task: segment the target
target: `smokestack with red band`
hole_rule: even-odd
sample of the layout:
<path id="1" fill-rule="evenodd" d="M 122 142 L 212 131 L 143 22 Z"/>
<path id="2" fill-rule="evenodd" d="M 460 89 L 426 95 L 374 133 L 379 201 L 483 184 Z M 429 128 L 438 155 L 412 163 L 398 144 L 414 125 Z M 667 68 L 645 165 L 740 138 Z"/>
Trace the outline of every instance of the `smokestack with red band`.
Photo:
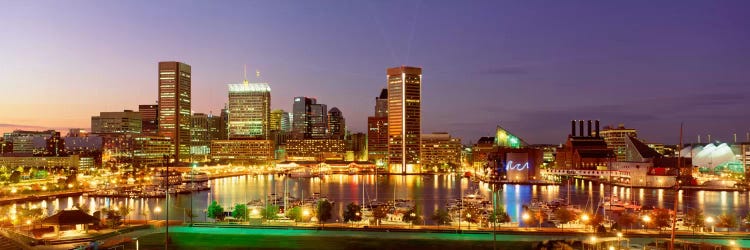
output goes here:
<path id="1" fill-rule="evenodd" d="M 571 136 L 574 137 L 576 136 L 576 130 L 575 128 L 576 124 L 576 120 L 571 120 Z"/>
<path id="2" fill-rule="evenodd" d="M 587 132 L 588 132 L 587 136 L 589 137 L 593 137 L 592 132 L 592 120 L 588 120 L 587 123 Z"/>

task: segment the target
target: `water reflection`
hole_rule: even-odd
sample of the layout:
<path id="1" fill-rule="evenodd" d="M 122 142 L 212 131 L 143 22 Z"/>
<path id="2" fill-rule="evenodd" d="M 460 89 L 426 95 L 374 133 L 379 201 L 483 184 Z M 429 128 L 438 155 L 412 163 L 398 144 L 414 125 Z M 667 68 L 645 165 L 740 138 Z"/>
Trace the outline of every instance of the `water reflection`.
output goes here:
<path id="1" fill-rule="evenodd" d="M 424 218 L 430 223 L 430 217 L 436 209 L 444 208 L 448 201 L 461 198 L 461 192 L 476 192 L 492 200 L 492 187 L 485 183 L 477 183 L 452 175 L 434 175 L 416 176 L 332 175 L 321 178 L 294 178 L 272 175 L 251 175 L 210 180 L 211 190 L 188 195 L 177 195 L 169 200 L 170 218 L 177 220 L 187 219 L 187 211 L 192 207 L 197 220 L 203 221 L 206 207 L 214 200 L 224 207 L 229 209 L 238 203 L 243 203 L 253 200 L 261 200 L 271 194 L 282 195 L 286 194 L 299 198 L 309 197 L 315 193 L 321 193 L 334 201 L 334 219 L 340 218 L 346 204 L 374 200 L 411 199 L 421 206 Z M 533 199 L 548 201 L 570 197 L 574 204 L 579 204 L 583 208 L 593 208 L 605 198 L 611 196 L 645 205 L 659 207 L 672 208 L 675 199 L 673 189 L 649 189 L 637 188 L 638 194 L 636 200 L 633 188 L 599 185 L 596 189 L 590 181 L 576 180 L 570 182 L 570 186 L 550 186 L 504 185 L 495 198 L 516 222 L 520 217 L 523 204 L 529 203 Z M 49 214 L 62 208 L 71 208 L 76 204 L 91 211 L 101 208 L 111 209 L 115 207 L 126 208 L 131 211 L 127 218 L 134 219 L 164 219 L 166 205 L 163 198 L 97 198 L 75 197 L 61 197 L 50 200 L 17 205 L 40 206 Z M 724 213 L 734 213 L 741 216 L 747 213 L 750 207 L 750 192 L 746 196 L 734 191 L 730 196 L 726 192 L 681 190 L 677 198 L 679 210 L 684 211 L 688 208 L 699 208 L 704 210 L 707 215 L 716 215 Z M 8 211 L 16 211 L 15 203 Z"/>

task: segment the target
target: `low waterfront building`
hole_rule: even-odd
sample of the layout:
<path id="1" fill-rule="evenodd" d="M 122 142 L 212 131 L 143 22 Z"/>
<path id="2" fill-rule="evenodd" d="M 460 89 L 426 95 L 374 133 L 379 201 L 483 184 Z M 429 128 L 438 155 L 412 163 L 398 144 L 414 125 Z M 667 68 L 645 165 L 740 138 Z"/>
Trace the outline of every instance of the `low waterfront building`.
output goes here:
<path id="1" fill-rule="evenodd" d="M 274 159 L 274 149 L 272 140 L 236 139 L 238 140 L 217 140 L 211 141 L 211 145 L 210 156 L 211 160 L 220 163 L 228 163 L 244 165 L 248 164 L 253 165 L 266 165 L 271 164 Z"/>
<path id="2" fill-rule="evenodd" d="M 493 170 L 490 174 L 494 174 L 494 178 L 498 180 L 510 182 L 531 182 L 540 180 L 540 168 L 543 164 L 543 151 L 536 148 L 521 148 L 499 147 L 494 151 L 487 154 L 486 167 Z"/>
<path id="3" fill-rule="evenodd" d="M 599 122 L 596 121 L 595 133 L 592 129 L 591 122 L 589 120 L 588 133 L 584 135 L 584 120 L 578 121 L 578 134 L 576 127 L 576 121 L 571 121 L 571 132 L 566 142 L 562 147 L 557 149 L 556 162 L 556 168 L 561 169 L 577 169 L 606 170 L 611 163 L 616 161 L 616 157 L 614 151 L 609 148 L 605 140 L 599 136 Z"/>
<path id="4" fill-rule="evenodd" d="M 165 157 L 169 157 L 169 159 L 173 160 L 174 144 L 172 144 L 172 139 L 168 137 L 152 136 L 140 136 L 133 139 L 133 148 L 132 152 L 133 156 L 133 162 L 135 167 L 160 167 L 167 163 Z"/>
<path id="5" fill-rule="evenodd" d="M 78 155 L 73 155 L 62 157 L 41 157 L 26 155 L 28 156 L 16 156 L 0 157 L 0 166 L 5 167 L 9 169 L 14 169 L 20 167 L 50 168 L 55 167 L 61 167 L 67 170 L 70 169 L 79 169 L 81 161 Z"/>
<path id="6" fill-rule="evenodd" d="M 346 146 L 344 140 L 334 139 L 291 139 L 287 141 L 286 149 L 287 161 L 315 161 L 338 160 L 345 160 Z"/>
<path id="7" fill-rule="evenodd" d="M 421 164 L 424 171 L 446 171 L 460 166 L 461 154 L 461 149 L 462 147 L 460 138 L 451 137 L 451 135 L 447 133 L 434 133 L 430 134 L 421 134 Z"/>

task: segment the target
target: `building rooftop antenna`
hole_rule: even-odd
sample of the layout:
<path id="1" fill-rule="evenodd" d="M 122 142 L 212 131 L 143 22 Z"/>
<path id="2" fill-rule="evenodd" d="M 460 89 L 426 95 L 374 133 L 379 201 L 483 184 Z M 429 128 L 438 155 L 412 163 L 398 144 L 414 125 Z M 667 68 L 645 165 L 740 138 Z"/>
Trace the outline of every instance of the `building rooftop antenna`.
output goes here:
<path id="1" fill-rule="evenodd" d="M 244 78 L 243 82 L 246 86 L 249 83 L 247 79 L 247 75 L 246 64 L 244 64 L 243 67 L 243 77 L 244 75 L 243 80 Z"/>

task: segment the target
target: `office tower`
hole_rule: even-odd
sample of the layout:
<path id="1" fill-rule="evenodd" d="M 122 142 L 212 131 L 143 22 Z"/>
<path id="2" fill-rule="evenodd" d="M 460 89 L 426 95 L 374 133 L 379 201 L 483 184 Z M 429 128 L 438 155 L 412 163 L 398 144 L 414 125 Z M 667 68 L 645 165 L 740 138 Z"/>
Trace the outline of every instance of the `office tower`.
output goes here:
<path id="1" fill-rule="evenodd" d="M 607 148 L 611 149 L 615 152 L 617 161 L 626 161 L 626 152 L 628 137 L 637 137 L 637 130 L 635 129 L 625 127 L 624 124 L 619 124 L 618 127 L 605 126 L 600 132 L 598 136 L 601 136 L 607 144 Z M 591 136 L 591 121 L 588 122 L 589 132 L 589 136 Z M 584 127 L 581 123 L 581 129 Z"/>
<path id="2" fill-rule="evenodd" d="M 191 156 L 204 156 L 208 155 L 211 137 L 210 135 L 211 131 L 210 125 L 211 121 L 210 120 L 209 115 L 202 113 L 194 113 L 191 117 L 192 124 L 191 129 Z M 206 157 L 193 157 L 193 161 L 198 160 L 204 159 Z"/>
<path id="3" fill-rule="evenodd" d="M 293 116 L 292 129 L 293 137 L 297 139 L 310 138 L 312 133 L 310 123 L 311 104 L 317 104 L 317 100 L 315 98 L 303 97 L 295 97 L 293 105 Z"/>
<path id="4" fill-rule="evenodd" d="M 348 145 L 349 145 L 353 155 L 353 161 L 368 161 L 368 145 L 367 134 L 363 133 L 354 133 L 349 137 L 349 141 Z"/>
<path id="5" fill-rule="evenodd" d="M 140 112 L 134 112 L 131 110 L 125 110 L 122 112 L 100 112 L 100 116 L 91 116 L 91 127 L 93 133 L 134 133 L 139 134 L 142 130 L 142 118 Z"/>
<path id="6" fill-rule="evenodd" d="M 174 146 L 174 154 L 168 157 L 176 162 L 188 161 L 189 159 L 191 134 L 190 133 L 191 121 L 190 117 L 191 109 L 191 66 L 187 64 L 171 61 L 173 62 L 159 62 L 158 69 L 159 78 L 158 119 L 158 135 L 164 137 L 170 137 Z"/>
<path id="7" fill-rule="evenodd" d="M 221 110 L 220 118 L 216 121 L 215 125 L 218 129 L 218 135 L 216 138 L 220 140 L 224 140 L 228 139 L 228 127 L 229 115 L 228 110 L 225 106 L 225 108 Z"/>
<path id="8" fill-rule="evenodd" d="M 377 166 L 383 166 L 387 160 L 388 150 L 388 104 L 388 100 L 387 89 L 382 89 L 379 96 L 376 96 L 375 111 L 373 116 L 368 117 L 367 124 L 367 142 L 368 160 L 371 160 L 375 162 Z"/>
<path id="9" fill-rule="evenodd" d="M 376 98 L 375 113 L 375 117 L 387 117 L 388 113 L 388 90 L 386 89 L 382 89 L 380 95 Z"/>
<path id="10" fill-rule="evenodd" d="M 269 135 L 271 110 L 270 109 L 271 95 L 270 93 L 271 89 L 267 83 L 251 83 L 246 80 L 240 84 L 229 84 L 229 97 L 228 112 L 229 118 L 228 122 L 229 134 L 230 139 L 246 138 L 259 139 L 266 139 Z"/>
<path id="11" fill-rule="evenodd" d="M 270 121 L 269 127 L 271 131 L 277 131 L 281 130 L 282 116 L 283 118 L 285 112 L 284 111 L 279 109 L 280 110 L 274 110 L 271 112 Z"/>
<path id="12" fill-rule="evenodd" d="M 334 107 L 329 110 L 328 115 L 328 129 L 330 136 L 330 138 L 335 139 L 344 139 L 345 133 L 346 131 L 345 120 L 341 111 L 338 108 Z"/>
<path id="13" fill-rule="evenodd" d="M 311 133 L 309 138 L 317 139 L 321 139 L 328 138 L 328 110 L 326 104 L 311 104 L 310 107 L 309 120 L 309 124 Z"/>
<path id="14" fill-rule="evenodd" d="M 141 128 L 141 134 L 146 135 L 156 135 L 158 131 L 158 105 L 148 104 L 150 105 L 139 105 L 139 111 L 138 111 L 141 115 L 141 119 L 142 123 Z"/>
<path id="15" fill-rule="evenodd" d="M 284 132 L 291 132 L 292 130 L 292 125 L 290 115 L 290 113 L 284 111 L 281 116 L 280 125 L 280 130 Z"/>
<path id="16" fill-rule="evenodd" d="M 398 173 L 416 173 L 420 172 L 419 164 L 420 160 L 421 113 L 421 87 L 422 69 L 417 67 L 402 66 L 387 69 L 388 99 L 388 131 L 389 139 L 388 154 L 390 171 Z"/>

